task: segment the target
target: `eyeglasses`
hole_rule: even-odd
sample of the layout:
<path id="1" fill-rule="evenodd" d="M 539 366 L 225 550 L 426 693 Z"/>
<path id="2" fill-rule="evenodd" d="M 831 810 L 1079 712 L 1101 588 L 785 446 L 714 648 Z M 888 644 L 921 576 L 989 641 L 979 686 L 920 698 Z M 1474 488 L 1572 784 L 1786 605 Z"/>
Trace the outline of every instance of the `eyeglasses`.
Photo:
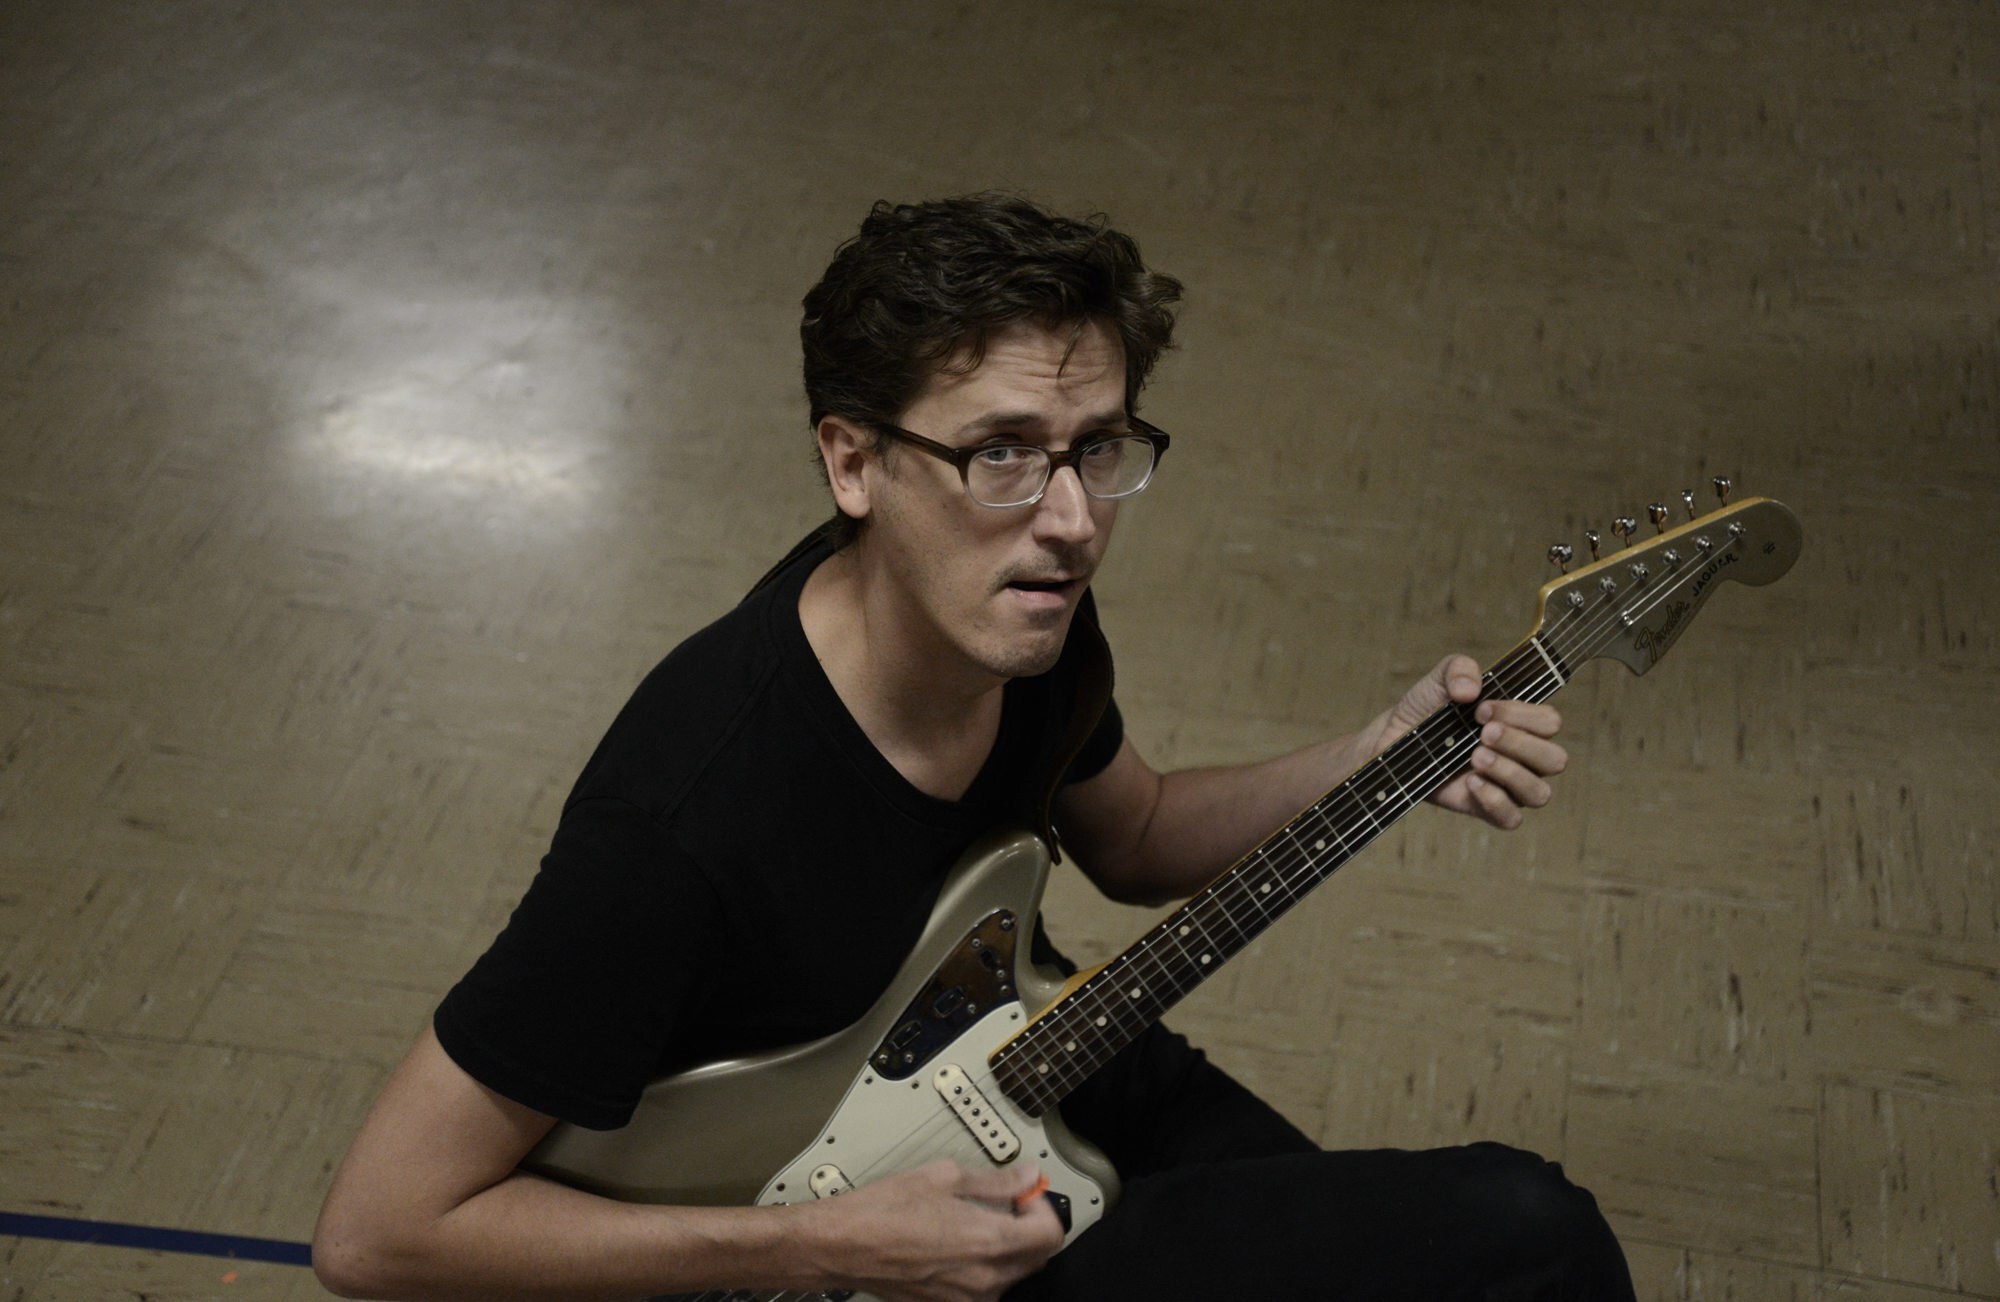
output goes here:
<path id="1" fill-rule="evenodd" d="M 982 506 L 1001 508 L 1033 505 L 1041 499 L 1054 472 L 1066 466 L 1075 469 L 1086 495 L 1106 501 L 1133 496 L 1147 487 L 1158 462 L 1170 444 L 1170 435 L 1134 416 L 1127 419 L 1137 432 L 1089 438 L 1061 452 L 1023 443 L 1001 443 L 955 448 L 885 422 L 869 422 L 873 429 L 956 466 L 970 499 Z"/>

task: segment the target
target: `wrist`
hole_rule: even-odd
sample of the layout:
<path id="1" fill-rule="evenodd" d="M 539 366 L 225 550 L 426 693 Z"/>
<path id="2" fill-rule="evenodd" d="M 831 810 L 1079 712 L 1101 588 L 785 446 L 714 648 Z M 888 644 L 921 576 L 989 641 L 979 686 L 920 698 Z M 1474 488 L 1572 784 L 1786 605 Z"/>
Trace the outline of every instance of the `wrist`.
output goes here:
<path id="1" fill-rule="evenodd" d="M 812 1290 L 855 1287 L 856 1274 L 855 1252 L 861 1237 L 852 1226 L 839 1197 L 766 1209 L 772 1214 L 770 1258 L 783 1276 L 770 1282 L 781 1287 Z"/>

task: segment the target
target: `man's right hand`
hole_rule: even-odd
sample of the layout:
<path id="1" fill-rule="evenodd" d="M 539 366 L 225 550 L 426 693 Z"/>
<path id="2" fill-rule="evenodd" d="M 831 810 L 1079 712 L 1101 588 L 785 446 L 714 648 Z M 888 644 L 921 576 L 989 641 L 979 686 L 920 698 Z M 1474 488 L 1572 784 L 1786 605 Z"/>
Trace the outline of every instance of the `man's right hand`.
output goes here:
<path id="1" fill-rule="evenodd" d="M 828 1274 L 842 1284 L 893 1302 L 992 1302 L 1016 1282 L 1039 1269 L 1064 1243 L 1064 1231 L 1054 1210 L 1044 1198 L 1034 1197 L 1017 1212 L 1014 1199 L 1034 1187 L 1040 1175 L 1036 1169 L 970 1170 L 945 1160 L 865 1184 L 853 1192 L 810 1205 L 822 1219 L 813 1237 Z"/>

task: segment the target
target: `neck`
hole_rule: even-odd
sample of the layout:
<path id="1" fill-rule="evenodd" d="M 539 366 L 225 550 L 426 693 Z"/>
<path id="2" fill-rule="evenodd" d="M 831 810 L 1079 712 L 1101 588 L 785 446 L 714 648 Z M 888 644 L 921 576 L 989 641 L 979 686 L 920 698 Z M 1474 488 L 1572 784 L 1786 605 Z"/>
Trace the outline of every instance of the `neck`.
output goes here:
<path id="1" fill-rule="evenodd" d="M 872 578 L 855 543 L 826 559 L 808 579 L 798 603 L 804 633 L 838 697 L 875 748 L 917 789 L 944 799 L 959 799 L 982 766 L 997 735 L 1006 679 L 963 665 L 951 649 L 921 635 L 894 596 L 894 586 Z"/>

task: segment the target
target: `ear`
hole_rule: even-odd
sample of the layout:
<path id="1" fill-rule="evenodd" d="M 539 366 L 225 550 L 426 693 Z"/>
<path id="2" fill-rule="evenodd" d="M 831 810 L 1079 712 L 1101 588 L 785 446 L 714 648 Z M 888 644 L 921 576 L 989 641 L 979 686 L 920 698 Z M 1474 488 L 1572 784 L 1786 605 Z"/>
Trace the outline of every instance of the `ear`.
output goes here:
<path id="1" fill-rule="evenodd" d="M 870 431 L 841 417 L 829 415 L 822 418 L 815 430 L 816 439 L 837 509 L 847 516 L 857 520 L 866 519 L 871 512 L 870 485 L 865 471 L 873 458 L 877 437 Z"/>

